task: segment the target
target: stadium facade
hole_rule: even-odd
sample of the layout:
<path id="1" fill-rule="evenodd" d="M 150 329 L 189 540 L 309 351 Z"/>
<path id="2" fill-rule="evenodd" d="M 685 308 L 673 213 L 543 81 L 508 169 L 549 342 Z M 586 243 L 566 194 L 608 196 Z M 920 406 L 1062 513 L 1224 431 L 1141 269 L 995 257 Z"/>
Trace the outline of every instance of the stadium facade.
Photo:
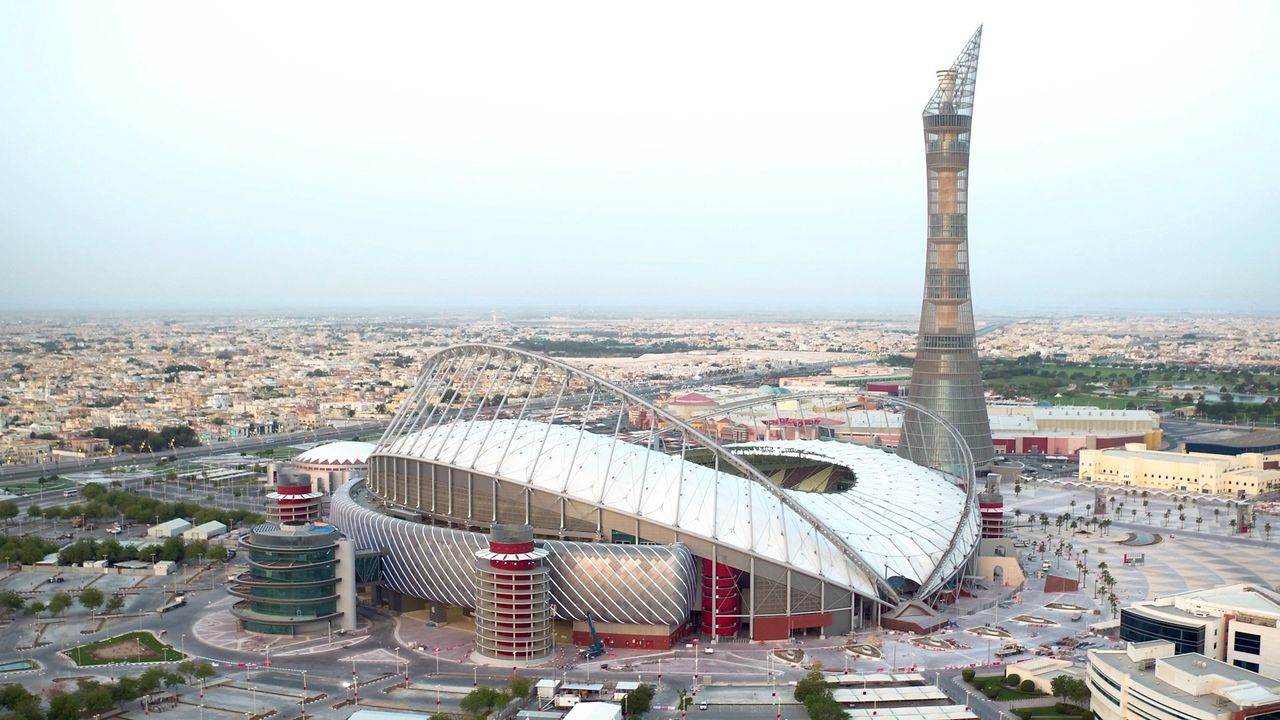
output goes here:
<path id="1" fill-rule="evenodd" d="M 972 458 L 959 432 L 942 424 L 937 435 L 950 439 L 944 473 L 870 447 L 814 440 L 719 444 L 634 393 L 551 358 L 497 346 L 464 344 L 432 355 L 369 460 L 369 479 L 345 484 L 334 493 L 330 520 L 362 550 L 383 555 L 379 599 L 397 610 L 477 608 L 477 558 L 490 548 L 490 532 L 497 525 L 530 525 L 548 578 L 547 609 L 560 622 L 595 620 L 609 644 L 659 648 L 693 631 L 779 640 L 797 631 L 842 633 L 876 623 L 881 611 L 909 599 L 935 600 L 953 595 L 975 552 L 979 536 Z M 836 469 L 841 480 L 815 492 L 788 486 L 788 473 L 800 476 L 814 468 Z M 637 407 L 655 421 L 639 431 L 627 425 Z M 922 423 L 940 422 L 932 412 L 904 401 Z M 758 467 L 783 468 L 769 477 Z"/>
<path id="2" fill-rule="evenodd" d="M 981 469 L 991 467 L 994 453 L 977 352 L 971 295 L 968 241 L 968 185 L 970 141 L 977 68 L 982 30 L 980 26 L 951 67 L 938 72 L 938 87 L 923 112 L 927 181 L 927 235 L 926 272 L 918 342 L 908 396 L 941 416 L 965 437 L 975 461 Z M 936 467 L 939 454 L 945 453 L 948 440 L 937 423 L 916 423 L 916 411 L 907 409 L 899 451 L 903 456 L 923 465 Z"/>

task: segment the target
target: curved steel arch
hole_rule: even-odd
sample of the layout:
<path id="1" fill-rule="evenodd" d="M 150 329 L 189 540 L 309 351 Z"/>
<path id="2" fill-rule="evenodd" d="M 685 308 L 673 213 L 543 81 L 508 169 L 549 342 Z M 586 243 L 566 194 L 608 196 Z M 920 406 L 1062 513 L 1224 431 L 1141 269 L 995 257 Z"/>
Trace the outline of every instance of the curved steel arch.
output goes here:
<path id="1" fill-rule="evenodd" d="M 456 344 L 439 350 L 426 358 L 415 389 L 407 399 L 405 407 L 421 406 L 422 398 L 431 396 L 427 388 L 445 388 L 441 370 L 452 360 L 474 364 L 478 357 L 498 355 L 536 364 L 539 375 L 545 368 L 554 368 L 567 374 L 553 409 L 557 409 L 570 376 L 590 384 L 593 399 L 595 390 L 605 389 L 626 403 L 640 406 L 667 425 L 661 432 L 677 430 L 713 452 L 717 461 L 727 463 L 771 495 L 845 555 L 882 593 L 881 602 L 898 603 L 901 599 L 896 590 L 858 554 L 856 550 L 808 510 L 796 502 L 754 467 L 723 447 L 716 441 L 690 425 L 616 383 L 564 362 L 541 354 L 500 345 L 483 343 Z M 378 442 L 378 451 L 388 447 L 398 437 L 418 426 L 419 419 L 408 423 L 397 414 Z M 418 408 L 416 417 L 431 420 L 438 408 Z M 448 416 L 456 394 L 447 401 L 442 417 Z M 471 422 L 475 421 L 484 405 L 483 401 L 473 414 Z M 486 357 L 484 370 L 489 368 L 491 357 Z M 708 540 L 716 543 L 720 542 L 713 534 Z M 527 397 L 519 418 L 528 407 Z M 505 394 L 497 408 L 506 403 Z"/>
<path id="2" fill-rule="evenodd" d="M 918 403 L 884 393 L 857 391 L 856 394 L 878 397 L 913 410 L 936 422 L 952 440 L 958 457 L 958 467 L 962 474 L 956 479 L 966 487 L 965 511 L 953 534 L 944 556 L 953 552 L 960 541 L 967 521 L 976 514 L 976 479 L 975 462 L 971 451 L 962 433 L 941 415 Z M 767 396 L 732 404 L 727 412 L 736 412 L 763 405 L 777 406 L 778 402 L 792 400 L 811 400 L 829 398 L 847 398 L 853 391 L 812 391 L 790 394 L 779 397 Z M 726 415 L 726 409 L 719 408 L 694 416 L 693 420 L 704 420 Z M 940 562 L 920 587 L 929 587 L 938 580 L 938 574 L 943 571 L 944 564 Z M 902 437 L 906 435 L 907 414 L 903 413 L 903 426 Z M 931 468 L 949 475 L 956 476 L 942 468 Z"/>

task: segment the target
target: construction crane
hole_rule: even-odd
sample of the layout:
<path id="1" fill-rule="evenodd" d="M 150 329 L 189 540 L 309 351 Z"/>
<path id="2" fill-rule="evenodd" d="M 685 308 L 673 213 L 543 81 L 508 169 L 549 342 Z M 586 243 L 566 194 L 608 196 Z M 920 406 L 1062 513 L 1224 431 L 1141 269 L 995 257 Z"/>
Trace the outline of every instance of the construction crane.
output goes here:
<path id="1" fill-rule="evenodd" d="M 587 619 L 592 640 L 591 644 L 579 652 L 581 659 L 593 659 L 604 655 L 605 651 L 605 646 L 603 642 L 599 637 L 594 624 L 592 612 L 588 612 L 588 617 Z"/>

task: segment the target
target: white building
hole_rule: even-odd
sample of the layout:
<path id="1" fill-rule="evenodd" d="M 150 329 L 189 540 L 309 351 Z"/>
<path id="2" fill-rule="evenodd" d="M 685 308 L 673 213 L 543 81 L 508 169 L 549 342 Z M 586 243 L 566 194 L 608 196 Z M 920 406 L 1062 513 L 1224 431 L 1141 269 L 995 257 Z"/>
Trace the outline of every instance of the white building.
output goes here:
<path id="1" fill-rule="evenodd" d="M 290 463 L 291 468 L 306 474 L 310 479 L 313 491 L 331 494 L 344 483 L 356 475 L 365 475 L 368 470 L 368 458 L 376 447 L 374 443 L 351 441 L 340 441 L 317 446 L 294 458 Z"/>
<path id="2" fill-rule="evenodd" d="M 226 525 L 217 521 L 210 521 L 189 529 L 182 533 L 185 540 L 206 541 L 212 538 L 225 534 L 228 529 Z"/>
<path id="3" fill-rule="evenodd" d="M 192 527 L 189 521 L 179 518 L 152 526 L 147 531 L 147 537 L 156 539 L 165 539 L 181 535 Z"/>
<path id="4" fill-rule="evenodd" d="M 1152 641 L 1143 643 L 1129 643 L 1125 650 L 1090 650 L 1088 676 L 1091 709 L 1098 720 L 1129 720 L 1136 717 L 1145 720 L 1272 720 L 1280 716 L 1280 683 L 1253 672 L 1195 653 L 1176 655 L 1174 643 L 1167 641 Z"/>
<path id="5" fill-rule="evenodd" d="M 565 720 L 621 720 L 622 714 L 622 706 L 618 704 L 599 702 L 582 702 L 573 706 L 571 710 L 565 715 Z"/>
<path id="6" fill-rule="evenodd" d="M 1136 603 L 1121 610 L 1120 639 L 1132 642 L 1163 640 L 1173 642 L 1177 653 L 1198 653 L 1271 678 L 1280 678 L 1280 594 L 1259 586 L 1239 584 L 1217 588 L 1192 591 Z"/>

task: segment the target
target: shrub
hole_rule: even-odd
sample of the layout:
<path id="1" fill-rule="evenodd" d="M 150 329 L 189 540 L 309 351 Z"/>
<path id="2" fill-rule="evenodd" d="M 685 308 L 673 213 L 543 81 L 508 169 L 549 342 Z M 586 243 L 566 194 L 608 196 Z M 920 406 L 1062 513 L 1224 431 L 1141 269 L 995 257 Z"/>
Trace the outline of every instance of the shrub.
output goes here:
<path id="1" fill-rule="evenodd" d="M 983 691 L 984 695 L 989 699 L 995 700 L 1000 693 L 999 687 L 993 686 L 987 686 Z"/>
<path id="2" fill-rule="evenodd" d="M 976 675 L 976 671 L 970 668 L 962 670 L 962 677 L 965 682 L 972 683 Z"/>
<path id="3" fill-rule="evenodd" d="M 1032 693 L 1037 691 L 1034 681 L 1028 679 L 1022 681 L 1019 688 L 1021 692 L 1026 693 Z"/>
<path id="4" fill-rule="evenodd" d="M 1016 673 L 1010 673 L 1005 676 L 1004 683 L 1012 687 L 1017 687 L 1021 681 L 1021 677 Z"/>

